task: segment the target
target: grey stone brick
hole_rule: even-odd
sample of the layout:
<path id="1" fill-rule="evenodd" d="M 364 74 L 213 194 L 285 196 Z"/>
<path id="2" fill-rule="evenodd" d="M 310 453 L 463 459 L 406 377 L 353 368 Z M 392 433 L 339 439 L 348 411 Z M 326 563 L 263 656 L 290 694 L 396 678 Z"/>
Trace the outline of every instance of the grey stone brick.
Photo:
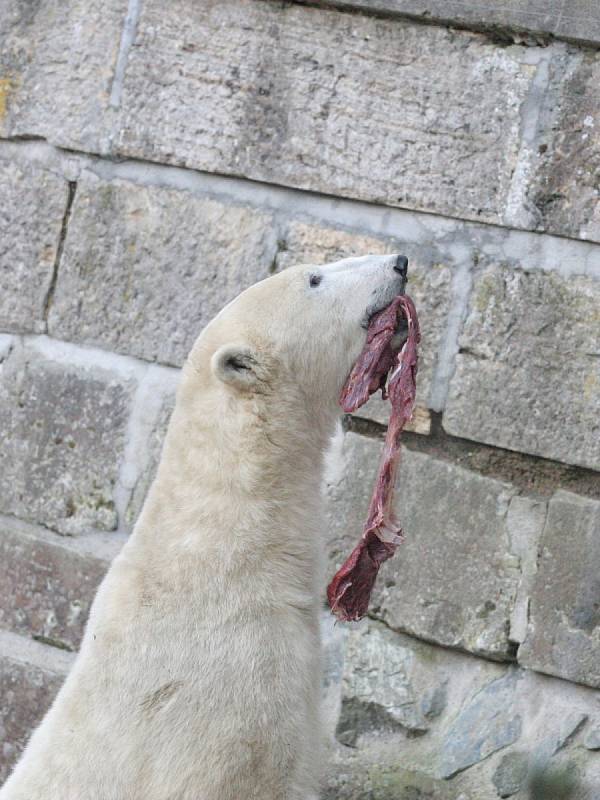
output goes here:
<path id="1" fill-rule="evenodd" d="M 572 237 L 600 241 L 600 194 L 598 190 L 598 176 L 600 169 L 600 56 L 596 51 L 583 52 L 571 67 L 560 65 L 565 76 L 554 98 L 554 106 L 549 123 L 539 131 L 537 167 L 535 176 L 528 188 L 528 198 L 538 214 L 537 227 L 544 230 L 556 231 Z M 596 11 L 596 15 L 600 22 L 600 12 Z"/>
<path id="2" fill-rule="evenodd" d="M 430 419 L 427 407 L 430 398 L 432 382 L 440 345 L 446 331 L 447 320 L 451 299 L 450 295 L 452 274 L 450 266 L 432 261 L 430 256 L 420 253 L 418 248 L 391 238 L 379 238 L 358 233 L 294 220 L 289 226 L 277 258 L 278 268 L 300 263 L 324 263 L 338 259 L 369 253 L 381 254 L 399 252 L 409 255 L 409 277 L 407 291 L 415 302 L 421 323 L 422 339 L 419 351 L 419 367 L 417 387 L 417 405 L 412 423 L 406 429 L 422 433 L 429 433 Z M 371 398 L 366 405 L 356 412 L 358 416 L 369 418 L 387 424 L 389 416 L 389 403 L 382 401 L 379 395 Z"/>
<path id="3" fill-rule="evenodd" d="M 35 3 L 24 3 L 19 0 L 7 0 L 3 5 L 0 21 L 0 137 L 45 137 L 57 145 L 102 152 L 108 149 L 110 131 L 109 100 L 127 6 L 126 0 L 74 0 L 66 4 L 58 0 L 41 0 Z"/>
<path id="4" fill-rule="evenodd" d="M 270 214 L 197 197 L 185 191 L 143 186 L 121 181 L 105 182 L 87 175 L 78 186 L 49 320 L 49 331 L 58 338 L 99 345 L 105 348 L 151 360 L 181 365 L 205 324 L 245 287 L 268 275 L 275 257 L 276 237 Z"/>
<path id="5" fill-rule="evenodd" d="M 116 526 L 117 520 L 112 496 L 123 446 L 133 384 L 98 368 L 91 375 L 86 369 L 65 366 L 45 359 L 32 348 L 14 350 L 2 365 L 0 376 L 0 457 L 3 467 L 0 473 L 0 511 L 43 524 L 62 533 L 75 534 L 90 528 L 109 530 Z"/>
<path id="6" fill-rule="evenodd" d="M 449 778 L 468 767 L 481 761 L 493 753 L 517 741 L 522 732 L 522 719 L 515 709 L 515 696 L 519 673 L 511 670 L 504 676 L 492 682 L 474 697 L 470 703 L 463 708 L 449 729 L 441 756 L 441 777 Z"/>
<path id="7" fill-rule="evenodd" d="M 131 496 L 125 514 L 125 521 L 128 528 L 132 529 L 141 510 L 147 494 L 154 479 L 159 462 L 168 425 L 175 403 L 175 396 L 166 398 L 160 410 L 155 424 L 147 440 L 147 446 L 145 463 L 132 489 Z"/>
<path id="8" fill-rule="evenodd" d="M 518 653 L 519 662 L 530 668 L 595 687 L 600 689 L 600 613 L 598 600 L 600 589 L 600 502 L 561 491 L 550 500 L 547 520 L 542 537 L 539 565 L 531 597 L 529 626 L 526 638 Z"/>
<path id="9" fill-rule="evenodd" d="M 497 223 L 501 218 L 519 148 L 520 110 L 535 73 L 523 50 L 498 48 L 480 35 L 301 6 L 228 0 L 198 4 L 185 0 L 170 3 L 167 13 L 163 4 L 154 0 L 143 4 L 135 46 L 131 52 L 124 83 L 122 112 L 115 146 L 117 153 L 344 196 Z"/>
<path id="10" fill-rule="evenodd" d="M 598 308 L 600 304 L 600 284 L 590 278 L 572 276 L 566 279 L 556 274 L 490 267 L 482 270 L 475 280 L 468 314 L 460 340 L 460 347 L 443 422 L 445 429 L 451 434 L 515 450 L 592 468 L 600 469 L 600 367 L 598 344 Z"/>
<path id="11" fill-rule="evenodd" d="M 506 517 L 515 489 L 509 485 L 477 474 L 430 456 L 403 448 L 395 498 L 397 516 L 405 532 L 405 540 L 396 553 L 381 569 L 371 601 L 371 609 L 392 627 L 431 641 L 499 659 L 510 656 L 509 621 L 520 577 L 518 556 L 512 552 Z M 338 456 L 337 472 L 330 466 L 328 481 L 329 578 L 340 565 L 358 540 L 365 517 L 381 451 L 381 442 L 348 433 Z"/>
<path id="12" fill-rule="evenodd" d="M 538 36 L 541 44 L 550 36 L 562 37 L 587 43 L 600 43 L 600 14 L 594 0 L 571 0 L 566 4 L 560 0 L 480 0 L 476 3 L 466 3 L 462 0 L 336 0 L 337 7 L 391 14 L 418 16 L 429 22 L 434 21 L 487 30 L 500 41 L 520 41 L 519 32 L 530 32 Z M 326 0 L 322 0 L 322 5 L 327 5 Z M 532 43 L 537 42 L 534 36 Z"/>
<path id="13" fill-rule="evenodd" d="M 67 206 L 68 186 L 65 181 L 48 171 L 31 167 L 23 168 L 8 162 L 0 161 L 0 330 L 24 332 L 43 332 L 45 328 L 45 304 L 52 281 L 64 214 Z"/>
<path id="14" fill-rule="evenodd" d="M 73 650 L 78 648 L 95 592 L 108 566 L 108 560 L 85 554 L 74 548 L 66 538 L 5 517 L 0 519 L 0 627 Z"/>
<path id="15" fill-rule="evenodd" d="M 0 784 L 4 781 L 21 753 L 32 731 L 44 715 L 61 685 L 72 662 L 71 654 L 27 640 L 14 634 L 0 630 L 0 716 Z"/>

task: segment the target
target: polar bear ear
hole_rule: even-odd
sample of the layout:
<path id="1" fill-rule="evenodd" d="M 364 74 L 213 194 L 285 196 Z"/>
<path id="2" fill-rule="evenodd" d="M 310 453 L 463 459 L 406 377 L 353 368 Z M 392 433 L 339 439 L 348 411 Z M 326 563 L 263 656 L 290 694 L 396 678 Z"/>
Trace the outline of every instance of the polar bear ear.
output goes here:
<path id="1" fill-rule="evenodd" d="M 262 381 L 263 377 L 258 355 L 250 346 L 243 344 L 230 344 L 220 347 L 213 355 L 211 361 L 212 370 L 217 378 L 227 384 L 232 385 L 240 389 L 250 390 Z"/>

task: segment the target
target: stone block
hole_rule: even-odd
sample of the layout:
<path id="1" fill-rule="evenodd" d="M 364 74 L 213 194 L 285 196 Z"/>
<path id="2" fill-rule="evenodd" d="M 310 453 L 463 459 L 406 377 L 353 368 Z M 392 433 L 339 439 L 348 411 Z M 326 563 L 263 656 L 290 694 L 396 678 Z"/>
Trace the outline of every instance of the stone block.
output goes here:
<path id="1" fill-rule="evenodd" d="M 347 744 L 333 749 L 325 797 L 367 800 L 371 798 L 440 798 L 476 800 L 495 800 L 522 792 L 524 800 L 533 767 L 542 775 L 551 776 L 576 764 L 572 797 L 594 800 L 600 780 L 600 764 L 594 754 L 583 749 L 586 716 L 596 704 L 596 691 L 512 666 L 502 665 L 436 646 L 394 632 L 372 619 L 353 624 L 336 625 L 346 633 L 342 640 L 343 666 L 338 737 Z"/>
<path id="2" fill-rule="evenodd" d="M 570 237 L 600 241 L 600 194 L 598 188 L 598 176 L 600 168 L 600 54 L 596 51 L 582 51 L 571 66 L 557 65 L 564 78 L 554 98 L 554 104 L 549 121 L 538 133 L 535 176 L 527 190 L 528 200 L 534 210 L 537 229 L 557 232 Z M 600 15 L 596 9 L 597 24 L 600 28 Z"/>
<path id="3" fill-rule="evenodd" d="M 0 627 L 72 650 L 78 648 L 95 592 L 108 566 L 108 560 L 81 552 L 66 538 L 6 517 L 0 519 Z"/>
<path id="4" fill-rule="evenodd" d="M 551 499 L 546 523 L 543 533 L 537 574 L 531 595 L 529 625 L 525 641 L 519 649 L 518 657 L 521 664 L 536 670 L 595 687 L 600 689 L 600 580 L 600 502 L 560 490 Z"/>
<path id="5" fill-rule="evenodd" d="M 289 226 L 277 258 L 278 268 L 300 263 L 323 263 L 356 255 L 402 252 L 409 256 L 409 279 L 406 292 L 414 299 L 421 325 L 422 338 L 419 354 L 419 368 L 417 386 L 417 407 L 411 424 L 407 425 L 407 429 L 420 433 L 429 433 L 431 422 L 427 406 L 430 400 L 433 377 L 438 358 L 438 352 L 446 332 L 448 314 L 450 309 L 452 270 L 448 265 L 437 262 L 422 248 L 391 238 L 379 238 L 339 229 L 294 220 Z M 389 418 L 389 403 L 382 401 L 379 395 L 372 398 L 355 414 L 386 424 Z"/>
<path id="6" fill-rule="evenodd" d="M 365 200 L 495 223 L 501 219 L 519 149 L 520 112 L 536 71 L 525 48 L 500 48 L 481 35 L 300 5 L 230 1 L 201 3 L 179 0 L 168 5 L 152 0 L 143 4 L 134 48 L 129 56 L 115 153 Z"/>
<path id="7" fill-rule="evenodd" d="M 14 634 L 0 630 L 0 716 L 0 784 L 5 780 L 21 753 L 32 731 L 44 715 L 61 685 L 72 662 L 71 654 L 24 639 Z"/>
<path id="8" fill-rule="evenodd" d="M 441 755 L 441 777 L 449 778 L 472 765 L 481 761 L 493 753 L 517 741 L 521 735 L 522 720 L 514 707 L 516 686 L 519 676 L 519 672 L 513 671 L 491 683 L 478 693 L 466 707 L 462 709 L 449 729 Z"/>
<path id="9" fill-rule="evenodd" d="M 403 448 L 395 498 L 396 513 L 405 533 L 405 540 L 396 553 L 381 569 L 371 601 L 371 610 L 393 628 L 411 633 L 421 638 L 498 659 L 510 658 L 509 626 L 512 609 L 520 578 L 519 555 L 511 551 L 512 539 L 507 528 L 507 514 L 516 491 L 511 485 L 479 475 L 432 456 Z M 381 442 L 348 433 L 328 472 L 329 579 L 348 555 L 360 536 L 381 452 Z"/>
<path id="10" fill-rule="evenodd" d="M 109 530 L 117 526 L 117 518 L 113 498 L 113 490 L 123 449 L 133 383 L 99 367 L 92 372 L 82 367 L 68 366 L 45 358 L 32 347 L 14 349 L 2 365 L 0 375 L 0 460 L 3 466 L 0 476 L 0 511 L 32 521 L 66 534 L 78 534 L 90 528 Z"/>
<path id="11" fill-rule="evenodd" d="M 587 43 L 600 43 L 600 15 L 593 0 L 572 0 L 566 5 L 560 0 L 480 0 L 476 3 L 466 3 L 462 0 L 336 0 L 336 7 L 375 12 L 422 17 L 425 21 L 488 30 L 495 39 L 508 43 L 524 40 L 533 43 L 544 43 L 550 37 L 562 37 Z M 533 37 L 523 36 L 519 33 L 532 33 Z M 326 0 L 322 0 L 322 5 L 327 5 Z"/>
<path id="12" fill-rule="evenodd" d="M 7 0 L 3 5 L 0 21 L 0 137 L 43 137 L 57 145 L 96 152 L 108 150 L 110 134 L 110 96 L 113 85 L 123 25 L 127 11 L 126 0 L 74 0 L 66 4 L 58 0 L 41 0 L 35 3 L 24 3 L 19 0 Z"/>
<path id="13" fill-rule="evenodd" d="M 187 191 L 143 186 L 121 181 L 105 182 L 90 175 L 84 177 L 78 186 L 49 320 L 49 332 L 61 339 L 95 344 L 107 349 L 169 364 L 181 365 L 202 329 L 222 307 L 247 286 L 269 275 L 275 255 L 276 238 L 270 214 L 194 196 Z"/>
<path id="14" fill-rule="evenodd" d="M 125 521 L 129 529 L 133 528 L 155 476 L 158 466 L 166 433 L 175 402 L 175 395 L 165 397 L 161 405 L 153 426 L 146 441 L 146 455 L 143 466 L 137 477 L 132 489 L 125 515 Z"/>
<path id="15" fill-rule="evenodd" d="M 30 167 L 19 167 L 12 163 L 0 161 L 0 330 L 20 332 L 45 332 L 45 304 L 52 282 L 64 215 L 68 200 L 68 183 L 48 171 Z"/>
<path id="16" fill-rule="evenodd" d="M 600 365 L 598 345 L 598 309 L 600 305 L 600 282 L 581 276 L 563 278 L 555 273 L 486 267 L 476 276 L 466 321 L 459 342 L 460 347 L 443 421 L 444 429 L 453 435 L 594 469 L 600 469 Z"/>

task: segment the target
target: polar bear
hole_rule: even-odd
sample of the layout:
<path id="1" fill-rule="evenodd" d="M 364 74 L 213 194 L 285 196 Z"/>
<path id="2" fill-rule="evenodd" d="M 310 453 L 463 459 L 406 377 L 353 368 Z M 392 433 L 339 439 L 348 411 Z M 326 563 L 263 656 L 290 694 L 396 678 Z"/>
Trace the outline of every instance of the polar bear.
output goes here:
<path id="1" fill-rule="evenodd" d="M 157 474 L 132 535 L 98 589 L 78 658 L 57 697 L 0 793 L 0 800 L 306 800 L 317 796 L 323 747 L 319 718 L 321 674 L 318 613 L 321 607 L 322 576 L 320 488 L 324 455 L 340 411 L 337 402 L 341 387 L 364 344 L 368 319 L 404 290 L 406 258 L 394 255 L 347 259 L 321 267 L 295 266 L 252 286 L 222 310 L 199 336 L 185 365 Z"/>

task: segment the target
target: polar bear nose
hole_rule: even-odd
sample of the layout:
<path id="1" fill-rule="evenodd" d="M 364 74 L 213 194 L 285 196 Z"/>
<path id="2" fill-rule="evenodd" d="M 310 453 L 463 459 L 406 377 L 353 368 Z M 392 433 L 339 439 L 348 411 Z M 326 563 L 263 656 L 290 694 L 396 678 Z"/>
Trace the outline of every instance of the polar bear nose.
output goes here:
<path id="1" fill-rule="evenodd" d="M 398 255 L 395 263 L 393 269 L 403 277 L 401 278 L 406 278 L 407 275 L 408 259 L 407 257 L 402 255 Z"/>

